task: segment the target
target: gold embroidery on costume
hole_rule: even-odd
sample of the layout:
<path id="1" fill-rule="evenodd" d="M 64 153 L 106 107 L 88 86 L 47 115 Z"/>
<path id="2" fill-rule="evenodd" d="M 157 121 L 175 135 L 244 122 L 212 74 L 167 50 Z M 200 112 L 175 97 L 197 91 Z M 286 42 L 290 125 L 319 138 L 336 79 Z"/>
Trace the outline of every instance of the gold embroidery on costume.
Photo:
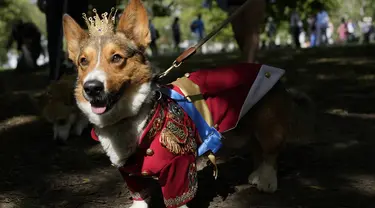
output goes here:
<path id="1" fill-rule="evenodd" d="M 179 105 L 173 102 L 171 102 L 170 104 L 169 102 L 168 109 L 168 117 L 174 120 L 179 122 L 179 121 L 183 120 L 184 116 L 184 112 L 183 111 Z"/>
<path id="2" fill-rule="evenodd" d="M 195 136 L 191 127 L 193 125 L 189 122 L 189 118 L 184 120 L 184 113 L 180 106 L 175 103 L 171 102 L 168 104 L 167 121 L 165 128 L 162 130 L 160 138 L 160 143 L 170 151 L 174 154 L 181 154 L 192 153 L 196 152 L 196 142 L 194 138 Z"/>
<path id="3" fill-rule="evenodd" d="M 161 107 L 158 112 L 158 114 L 154 120 L 151 128 L 147 133 L 146 137 L 148 138 L 152 138 L 155 137 L 156 133 L 160 131 L 163 126 L 163 121 L 164 123 L 165 116 L 164 112 L 163 107 Z M 155 107 L 154 109 L 156 109 Z"/>
<path id="4" fill-rule="evenodd" d="M 180 196 L 178 196 L 175 198 L 165 199 L 164 197 L 164 202 L 167 207 L 179 206 L 187 201 L 188 201 L 195 197 L 198 187 L 197 173 L 196 166 L 193 162 L 192 164 L 190 164 L 188 171 L 188 179 L 189 183 L 188 187 L 188 191 L 184 193 Z"/>
<path id="5" fill-rule="evenodd" d="M 197 172 L 195 163 L 191 163 L 193 164 L 190 164 L 188 174 L 189 185 L 189 189 L 194 189 L 195 186 L 197 186 Z"/>

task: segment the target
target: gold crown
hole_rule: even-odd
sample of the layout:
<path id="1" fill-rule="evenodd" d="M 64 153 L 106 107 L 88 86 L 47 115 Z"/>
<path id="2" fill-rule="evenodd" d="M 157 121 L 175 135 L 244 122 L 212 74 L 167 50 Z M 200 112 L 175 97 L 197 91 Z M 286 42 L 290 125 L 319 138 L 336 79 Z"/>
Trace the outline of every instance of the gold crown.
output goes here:
<path id="1" fill-rule="evenodd" d="M 116 17 L 117 9 L 112 8 L 110 13 L 109 16 L 107 12 L 101 14 L 101 19 L 96 9 L 92 9 L 95 15 L 92 17 L 87 18 L 87 15 L 84 13 L 82 14 L 85 21 L 87 25 L 89 31 L 89 35 L 92 36 L 100 36 L 108 34 L 112 34 L 114 32 L 114 28 Z"/>

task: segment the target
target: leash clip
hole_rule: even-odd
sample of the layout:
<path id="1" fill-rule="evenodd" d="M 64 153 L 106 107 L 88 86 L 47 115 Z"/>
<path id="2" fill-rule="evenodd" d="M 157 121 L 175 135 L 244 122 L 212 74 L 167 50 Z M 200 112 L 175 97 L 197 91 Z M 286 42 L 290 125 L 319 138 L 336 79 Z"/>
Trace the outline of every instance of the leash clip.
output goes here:
<path id="1" fill-rule="evenodd" d="M 172 69 L 180 67 L 180 64 L 181 66 L 182 62 L 177 63 L 176 59 L 169 68 L 165 71 L 159 74 L 158 77 L 159 79 L 165 77 Z"/>

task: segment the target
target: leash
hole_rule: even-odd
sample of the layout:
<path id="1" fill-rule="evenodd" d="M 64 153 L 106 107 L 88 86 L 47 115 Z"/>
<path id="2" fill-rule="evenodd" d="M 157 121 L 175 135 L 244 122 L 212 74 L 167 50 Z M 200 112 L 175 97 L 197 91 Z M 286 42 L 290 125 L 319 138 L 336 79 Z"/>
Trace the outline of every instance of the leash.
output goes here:
<path id="1" fill-rule="evenodd" d="M 172 70 L 181 66 L 181 64 L 195 54 L 199 48 L 200 48 L 208 41 L 217 34 L 230 22 L 243 11 L 250 4 L 251 0 L 247 0 L 237 9 L 224 21 L 211 32 L 197 43 L 197 44 L 189 48 L 183 52 L 177 57 L 169 68 L 165 71 L 154 77 L 159 80 L 164 77 Z M 214 167 L 213 175 L 216 180 L 218 176 L 218 170 L 215 154 L 221 146 L 221 141 L 220 141 L 222 137 L 220 133 L 215 130 L 208 130 L 216 127 L 209 127 L 203 118 L 199 119 L 200 123 L 205 124 L 203 129 L 210 133 L 209 134 L 201 133 L 200 134 L 204 135 L 205 140 L 199 149 L 198 148 L 199 155 L 205 154 L 208 158 L 211 163 Z M 187 102 L 181 102 L 178 104 L 184 108 L 188 108 L 195 109 L 194 104 Z M 170 95 L 172 91 L 165 93 Z M 188 111 L 186 112 L 192 112 L 192 110 Z M 177 95 L 179 93 L 173 93 Z"/>
<path id="2" fill-rule="evenodd" d="M 242 12 L 243 12 L 245 8 L 249 5 L 250 5 L 251 0 L 247 0 L 237 9 L 224 21 L 211 32 L 206 36 L 200 40 L 197 44 L 187 49 L 178 56 L 167 70 L 157 75 L 157 78 L 160 79 L 164 77 L 172 70 L 181 66 L 181 64 L 195 54 L 199 48 L 200 48 L 209 40 L 217 34 L 229 23 L 237 16 Z"/>

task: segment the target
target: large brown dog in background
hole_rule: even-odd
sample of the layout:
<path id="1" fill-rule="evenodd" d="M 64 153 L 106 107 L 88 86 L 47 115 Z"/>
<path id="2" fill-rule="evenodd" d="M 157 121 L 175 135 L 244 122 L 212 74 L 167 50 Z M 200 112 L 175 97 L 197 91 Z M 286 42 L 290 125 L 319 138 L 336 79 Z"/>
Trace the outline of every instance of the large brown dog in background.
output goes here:
<path id="1" fill-rule="evenodd" d="M 64 32 L 68 44 L 69 58 L 78 66 L 78 78 L 75 91 L 75 96 L 79 107 L 88 118 L 95 126 L 100 142 L 114 166 L 120 167 L 124 165 L 129 157 L 136 151 L 138 139 L 144 129 L 153 106 L 153 97 L 156 86 L 153 81 L 154 71 L 144 53 L 150 42 L 150 36 L 147 13 L 140 0 L 132 0 L 122 15 L 115 33 L 107 30 L 100 34 L 92 30 L 87 33 L 71 18 L 67 15 L 64 16 Z M 304 126 L 310 123 L 310 119 L 303 113 L 311 107 L 306 97 L 301 97 L 300 94 L 288 91 L 283 87 L 281 83 L 277 83 L 242 119 L 237 128 L 224 135 L 224 148 L 239 147 L 246 143 L 251 142 L 252 152 L 254 156 L 255 171 L 249 177 L 249 183 L 254 184 L 260 191 L 273 192 L 277 190 L 277 169 L 276 165 L 277 157 L 284 143 L 289 139 L 299 138 L 307 130 Z M 147 201 L 134 201 L 133 207 L 148 207 Z M 300 118 L 307 118 L 307 120 L 300 120 Z M 109 27 L 105 29 L 113 29 Z"/>

